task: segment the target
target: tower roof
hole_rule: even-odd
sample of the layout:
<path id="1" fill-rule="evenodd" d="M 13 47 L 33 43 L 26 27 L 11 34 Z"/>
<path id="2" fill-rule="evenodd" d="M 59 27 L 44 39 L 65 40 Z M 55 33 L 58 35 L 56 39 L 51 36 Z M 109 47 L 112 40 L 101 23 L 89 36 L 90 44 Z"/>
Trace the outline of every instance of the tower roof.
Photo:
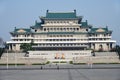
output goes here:
<path id="1" fill-rule="evenodd" d="M 25 28 L 19 28 L 15 29 L 17 28 L 15 27 L 14 31 L 10 32 L 12 34 L 30 34 L 31 33 L 31 29 Z"/>
<path id="2" fill-rule="evenodd" d="M 65 12 L 61 13 L 63 12 L 59 13 L 61 12 L 57 13 L 48 12 L 46 15 L 46 18 L 77 18 L 76 13 L 72 12 Z"/>
<path id="3" fill-rule="evenodd" d="M 106 28 L 91 28 L 90 34 L 91 33 L 112 33 L 112 31 L 108 30 L 107 26 Z"/>
<path id="4" fill-rule="evenodd" d="M 76 14 L 76 10 L 75 10 L 71 12 L 49 12 L 47 9 L 46 16 L 41 18 L 50 19 L 81 19 L 83 17 L 81 16 L 77 16 Z"/>

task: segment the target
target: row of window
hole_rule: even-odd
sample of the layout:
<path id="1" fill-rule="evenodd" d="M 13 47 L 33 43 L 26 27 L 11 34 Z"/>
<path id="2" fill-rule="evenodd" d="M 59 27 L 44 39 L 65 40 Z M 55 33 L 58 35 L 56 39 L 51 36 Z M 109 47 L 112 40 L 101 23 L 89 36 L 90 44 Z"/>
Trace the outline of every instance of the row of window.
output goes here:
<path id="1" fill-rule="evenodd" d="M 111 39 L 101 38 L 97 39 L 93 38 L 88 40 L 109 40 Z"/>
<path id="2" fill-rule="evenodd" d="M 73 35 L 48 35 L 48 37 L 73 37 Z"/>
<path id="3" fill-rule="evenodd" d="M 38 46 L 77 46 L 86 45 L 88 44 L 83 44 L 75 43 L 73 44 L 38 44 Z"/>
<path id="4" fill-rule="evenodd" d="M 105 36 L 103 37 L 111 36 L 111 34 L 91 34 L 88 36 L 93 37 L 98 37 L 99 36 L 100 37 Z"/>
<path id="5" fill-rule="evenodd" d="M 28 35 L 15 35 L 12 37 L 31 37 L 30 34 L 26 34 Z"/>
<path id="6" fill-rule="evenodd" d="M 78 23 L 78 21 L 46 21 L 46 23 L 52 23 L 50 24 L 55 23 Z"/>
<path id="7" fill-rule="evenodd" d="M 88 41 L 88 39 L 40 39 L 41 40 L 34 40 L 37 41 Z M 31 41 L 31 39 L 15 39 L 12 41 Z M 109 39 L 103 38 L 105 39 L 99 38 L 101 39 L 89 39 L 90 40 L 111 40 Z"/>
<path id="8" fill-rule="evenodd" d="M 88 41 L 88 39 L 41 39 L 39 40 L 34 40 L 37 41 Z"/>
<path id="9" fill-rule="evenodd" d="M 44 31 L 79 31 L 81 29 L 79 28 L 44 28 Z"/>
<path id="10" fill-rule="evenodd" d="M 12 41 L 31 41 L 31 39 L 15 39 Z"/>
<path id="11" fill-rule="evenodd" d="M 35 38 L 42 38 L 55 37 L 75 37 L 73 36 L 78 37 L 80 37 L 85 38 L 83 37 L 87 38 L 88 37 L 87 33 L 86 35 L 72 35 L 68 34 L 67 36 L 67 34 L 63 35 L 53 34 L 54 35 L 49 34 L 51 35 L 34 35 Z"/>

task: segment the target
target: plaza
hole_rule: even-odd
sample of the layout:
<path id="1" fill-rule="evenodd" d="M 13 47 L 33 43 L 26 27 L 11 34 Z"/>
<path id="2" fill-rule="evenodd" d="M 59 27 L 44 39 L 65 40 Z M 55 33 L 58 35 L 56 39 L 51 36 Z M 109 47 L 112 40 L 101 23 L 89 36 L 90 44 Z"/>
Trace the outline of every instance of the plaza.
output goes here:
<path id="1" fill-rule="evenodd" d="M 0 80 L 120 80 L 120 75 L 119 77 L 120 71 L 120 65 L 118 64 L 114 65 L 116 64 L 110 64 L 106 65 L 93 65 L 94 68 L 84 68 L 88 66 L 86 65 L 59 65 L 60 69 L 58 69 L 57 69 L 56 65 L 50 65 L 52 66 L 46 65 L 45 64 L 44 69 L 42 69 L 40 69 L 40 65 L 38 66 L 34 66 L 28 69 L 18 69 L 18 70 L 16 69 L 12 70 L 12 69 L 10 70 L 0 70 Z M 48 67 L 51 67 L 51 69 L 49 68 L 50 69 L 45 69 L 46 68 Z M 70 67 L 74 68 L 75 69 L 70 69 Z M 65 69 L 61 69 L 62 68 L 67 68 Z M 19 66 L 18 66 L 19 68 L 21 67 Z M 34 68 L 36 67 L 37 69 Z M 116 67 L 118 68 L 113 68 Z M 1 66 L 0 68 L 1 69 Z M 104 68 L 105 67 L 107 68 Z"/>

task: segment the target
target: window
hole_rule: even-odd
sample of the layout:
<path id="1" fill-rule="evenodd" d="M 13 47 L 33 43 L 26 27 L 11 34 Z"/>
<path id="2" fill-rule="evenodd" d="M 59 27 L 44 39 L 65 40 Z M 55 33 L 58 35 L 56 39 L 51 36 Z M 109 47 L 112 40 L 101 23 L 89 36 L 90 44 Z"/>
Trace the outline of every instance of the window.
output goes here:
<path id="1" fill-rule="evenodd" d="M 60 30 L 63 30 L 61 27 Z"/>
<path id="2" fill-rule="evenodd" d="M 88 31 L 88 29 L 85 30 Z"/>
<path id="3" fill-rule="evenodd" d="M 66 28 L 63 29 L 66 31 Z"/>
<path id="4" fill-rule="evenodd" d="M 77 32 L 79 29 L 80 28 L 77 28 Z"/>
<path id="5" fill-rule="evenodd" d="M 44 28 L 44 31 L 46 31 L 46 28 Z"/>
<path id="6" fill-rule="evenodd" d="M 73 37 L 73 35 L 70 35 L 70 37 Z"/>
<path id="7" fill-rule="evenodd" d="M 72 28 L 69 29 L 72 30 Z"/>
<path id="8" fill-rule="evenodd" d="M 106 34 L 103 35 L 106 36 Z"/>
<path id="9" fill-rule="evenodd" d="M 59 35 L 56 36 L 59 37 Z"/>
<path id="10" fill-rule="evenodd" d="M 52 35 L 49 35 L 49 37 L 52 37 Z"/>
<path id="11" fill-rule="evenodd" d="M 63 41 L 66 41 L 66 39 L 63 39 Z"/>
<path id="12" fill-rule="evenodd" d="M 34 31 L 37 32 L 37 30 Z"/>
<path id="13" fill-rule="evenodd" d="M 56 29 L 59 30 L 59 28 Z"/>
<path id="14" fill-rule="evenodd" d="M 97 33 L 96 36 L 97 38 Z"/>
<path id="15" fill-rule="evenodd" d="M 75 28 L 72 29 L 77 30 Z"/>
<path id="16" fill-rule="evenodd" d="M 59 36 L 62 37 L 62 35 Z"/>
<path id="17" fill-rule="evenodd" d="M 101 40 L 102 40 L 102 38 L 98 39 Z"/>
<path id="18" fill-rule="evenodd" d="M 69 30 L 69 28 L 66 29 Z"/>

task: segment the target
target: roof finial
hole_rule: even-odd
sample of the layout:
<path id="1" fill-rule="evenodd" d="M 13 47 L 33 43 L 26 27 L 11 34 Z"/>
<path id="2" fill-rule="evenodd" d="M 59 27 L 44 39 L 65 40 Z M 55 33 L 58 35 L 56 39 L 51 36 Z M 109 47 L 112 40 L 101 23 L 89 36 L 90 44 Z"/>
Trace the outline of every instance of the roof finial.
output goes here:
<path id="1" fill-rule="evenodd" d="M 35 20 L 35 23 L 37 23 L 37 20 Z"/>
<path id="2" fill-rule="evenodd" d="M 16 29 L 16 27 L 13 28 Z"/>
<path id="3" fill-rule="evenodd" d="M 108 26 L 105 27 L 108 28 Z"/>
<path id="4" fill-rule="evenodd" d="M 74 13 L 76 13 L 76 9 L 74 9 Z"/>
<path id="5" fill-rule="evenodd" d="M 50 10 L 45 11 L 48 13 L 49 11 Z"/>
<path id="6" fill-rule="evenodd" d="M 106 26 L 107 31 L 108 30 L 108 26 Z"/>

